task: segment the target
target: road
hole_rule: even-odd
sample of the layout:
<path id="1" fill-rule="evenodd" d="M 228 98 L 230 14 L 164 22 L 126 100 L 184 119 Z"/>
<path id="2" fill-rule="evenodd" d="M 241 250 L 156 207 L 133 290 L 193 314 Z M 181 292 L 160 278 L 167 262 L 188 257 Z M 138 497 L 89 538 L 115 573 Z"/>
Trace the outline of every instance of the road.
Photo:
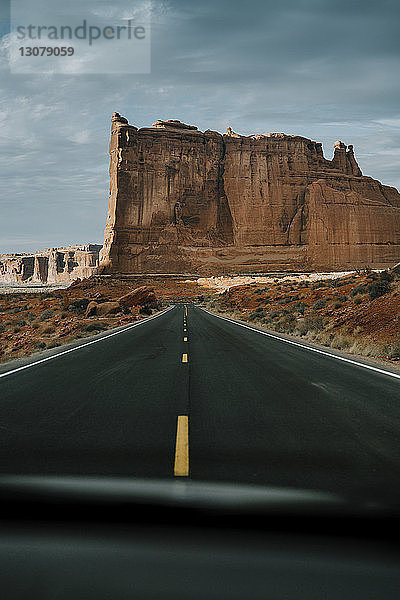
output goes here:
<path id="1" fill-rule="evenodd" d="M 58 348 L 49 360 L 46 354 L 32 357 L 21 371 L 5 364 L 0 372 L 0 473 L 88 474 L 154 478 L 188 477 L 203 481 L 224 481 L 319 489 L 365 497 L 400 494 L 400 378 L 353 362 L 345 362 L 329 355 L 267 335 L 211 314 L 197 307 L 180 305 L 125 330 L 103 334 L 92 343 L 85 340 L 67 351 Z"/>

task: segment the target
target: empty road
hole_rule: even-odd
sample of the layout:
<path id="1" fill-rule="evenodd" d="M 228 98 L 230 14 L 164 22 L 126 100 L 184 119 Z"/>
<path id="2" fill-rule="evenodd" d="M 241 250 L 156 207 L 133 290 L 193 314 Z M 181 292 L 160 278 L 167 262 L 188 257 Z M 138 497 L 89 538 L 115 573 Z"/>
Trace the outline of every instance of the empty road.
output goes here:
<path id="1" fill-rule="evenodd" d="M 187 477 L 204 481 L 223 481 L 326 490 L 364 498 L 400 497 L 400 376 L 381 369 L 370 369 L 352 359 L 347 362 L 330 355 L 330 351 L 320 352 L 268 335 L 211 314 L 197 307 L 180 305 L 124 330 L 104 334 L 92 341 L 85 340 L 72 347 L 58 349 L 48 361 L 47 353 L 26 360 L 22 369 L 4 364 L 0 371 L 0 472 L 18 474 L 84 474 L 155 478 Z"/>

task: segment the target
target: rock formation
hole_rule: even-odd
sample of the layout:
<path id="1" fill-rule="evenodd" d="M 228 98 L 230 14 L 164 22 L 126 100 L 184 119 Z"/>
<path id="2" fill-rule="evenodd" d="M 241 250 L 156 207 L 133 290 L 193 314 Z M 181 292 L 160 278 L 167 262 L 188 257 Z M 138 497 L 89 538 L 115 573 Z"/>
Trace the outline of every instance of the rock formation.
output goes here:
<path id="1" fill-rule="evenodd" d="M 48 249 L 30 254 L 0 254 L 0 282 L 7 283 L 51 283 L 66 282 L 89 277 L 97 271 L 99 262 L 99 252 L 102 245 L 88 244 Z"/>
<path id="2" fill-rule="evenodd" d="M 141 306 L 142 307 L 147 305 L 150 308 L 156 308 L 158 304 L 157 297 L 154 289 L 147 286 L 141 286 L 124 295 L 117 300 L 101 302 L 91 301 L 87 304 L 85 315 L 85 317 L 98 316 L 104 316 L 113 314 L 117 314 L 121 312 L 128 313 L 135 307 Z"/>
<path id="3" fill-rule="evenodd" d="M 115 112 L 112 117 L 110 152 L 110 195 L 104 243 L 100 256 L 102 272 L 188 272 L 193 273 L 260 272 L 274 270 L 338 270 L 367 267 L 386 267 L 399 261 L 400 253 L 400 195 L 396 190 L 362 174 L 352 148 L 339 141 L 335 143 L 333 160 L 324 159 L 321 144 L 299 136 L 274 133 L 241 136 L 228 128 L 224 135 L 208 129 L 204 132 L 176 120 L 157 121 L 150 127 L 139 129 Z"/>

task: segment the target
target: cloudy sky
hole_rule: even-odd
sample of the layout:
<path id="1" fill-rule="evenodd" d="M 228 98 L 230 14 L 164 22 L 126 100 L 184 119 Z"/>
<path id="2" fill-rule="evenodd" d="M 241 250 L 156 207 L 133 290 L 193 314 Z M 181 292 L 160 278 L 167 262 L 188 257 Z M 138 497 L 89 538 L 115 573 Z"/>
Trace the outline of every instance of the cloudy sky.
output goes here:
<path id="1" fill-rule="evenodd" d="M 27 251 L 73 243 L 102 241 L 107 206 L 109 121 L 112 112 L 118 111 L 139 127 L 151 124 L 158 118 L 176 118 L 204 129 L 224 131 L 228 125 L 245 135 L 257 132 L 282 132 L 303 135 L 322 142 L 326 158 L 331 158 L 333 143 L 337 138 L 354 145 L 357 158 L 364 173 L 400 189 L 400 1 L 392 0 L 173 0 L 145 2 L 146 10 L 151 3 L 151 72 L 147 74 L 84 73 L 74 69 L 68 74 L 35 72 L 22 74 L 10 73 L 9 56 L 10 35 L 9 2 L 0 0 L 0 251 Z M 140 3 L 132 1 L 79 0 L 80 11 L 86 11 L 88 20 L 101 10 L 115 23 L 115 5 L 124 20 Z M 59 2 L 63 18 L 67 23 L 66 2 L 52 0 L 53 6 Z M 122 60 L 129 59 L 130 48 L 127 44 Z M 100 64 L 103 44 L 97 46 Z"/>

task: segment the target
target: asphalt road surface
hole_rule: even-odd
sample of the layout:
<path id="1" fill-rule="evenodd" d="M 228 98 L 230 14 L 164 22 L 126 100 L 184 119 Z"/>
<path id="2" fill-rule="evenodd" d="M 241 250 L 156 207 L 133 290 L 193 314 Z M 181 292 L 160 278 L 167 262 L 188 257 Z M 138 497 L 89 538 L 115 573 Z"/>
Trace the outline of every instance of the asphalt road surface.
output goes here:
<path id="1" fill-rule="evenodd" d="M 82 340 L 71 349 L 58 348 L 49 360 L 47 354 L 38 355 L 24 362 L 23 369 L 4 364 L 0 372 L 0 472 L 16 474 L 84 474 L 155 478 L 189 477 L 195 480 L 252 483 L 263 485 L 319 489 L 365 497 L 400 496 L 400 376 L 381 369 L 370 369 L 352 358 L 349 362 L 338 359 L 331 351 L 321 352 L 268 335 L 210 314 L 198 307 L 181 305 L 121 331 L 103 334 L 93 342 Z"/>

